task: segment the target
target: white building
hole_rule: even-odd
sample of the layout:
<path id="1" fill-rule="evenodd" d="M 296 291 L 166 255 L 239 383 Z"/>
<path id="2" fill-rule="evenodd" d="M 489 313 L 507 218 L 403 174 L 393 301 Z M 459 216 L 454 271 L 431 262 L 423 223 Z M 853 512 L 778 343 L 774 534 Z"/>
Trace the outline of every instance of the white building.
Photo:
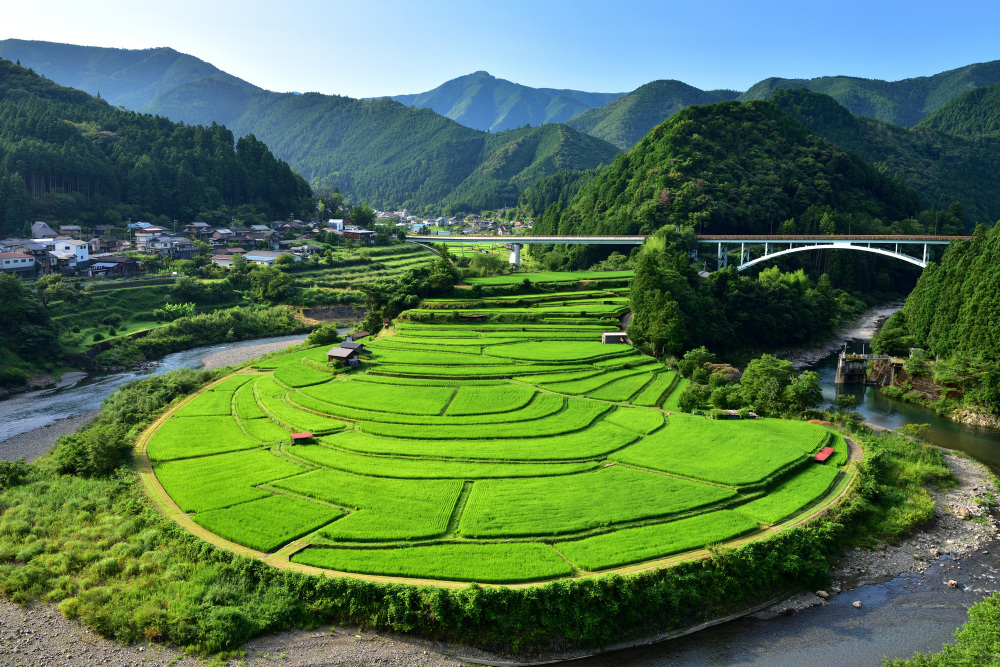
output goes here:
<path id="1" fill-rule="evenodd" d="M 246 261 L 254 263 L 269 266 L 274 265 L 279 257 L 286 255 L 291 256 L 295 262 L 300 262 L 301 258 L 293 254 L 287 252 L 265 251 L 255 251 L 248 251 L 245 255 Z"/>
<path id="2" fill-rule="evenodd" d="M 72 253 L 75 257 L 74 264 L 87 261 L 89 260 L 89 243 L 77 240 L 58 240 L 54 242 L 54 251 L 62 253 Z"/>
<path id="3" fill-rule="evenodd" d="M 28 275 L 34 275 L 35 267 L 35 261 L 32 255 L 16 252 L 0 252 L 0 271 L 12 273 L 22 273 Z"/>

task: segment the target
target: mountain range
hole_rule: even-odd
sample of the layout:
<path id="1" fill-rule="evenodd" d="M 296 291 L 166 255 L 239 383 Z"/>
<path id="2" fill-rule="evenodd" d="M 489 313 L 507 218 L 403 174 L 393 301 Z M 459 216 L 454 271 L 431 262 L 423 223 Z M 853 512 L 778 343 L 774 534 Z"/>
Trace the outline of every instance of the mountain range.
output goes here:
<path id="1" fill-rule="evenodd" d="M 360 100 L 335 95 L 279 93 L 264 90 L 197 59 L 164 47 L 139 51 L 8 40 L 0 42 L 0 56 L 19 61 L 64 85 L 78 87 L 115 104 L 189 123 L 225 123 L 237 135 L 254 134 L 316 187 L 335 187 L 350 198 L 382 208 L 400 207 L 447 213 L 508 206 L 533 183 L 563 170 L 592 172 L 635 144 L 664 121 L 690 105 L 770 99 L 811 130 L 898 175 L 930 205 L 941 206 L 960 198 L 973 218 L 994 221 L 1000 211 L 984 180 L 993 161 L 993 138 L 1000 127 L 992 85 L 1000 82 L 1000 61 L 976 64 L 929 76 L 891 82 L 843 76 L 802 79 L 766 78 L 743 92 L 728 90 L 705 91 L 676 80 L 654 81 L 626 94 L 533 88 L 478 72 L 449 81 L 426 93 Z M 809 98 L 781 98 L 781 92 L 792 88 L 820 93 L 835 106 Z M 559 177 L 563 199 L 576 191 L 575 178 Z"/>
<path id="2" fill-rule="evenodd" d="M 497 78 L 482 70 L 451 80 L 425 93 L 392 96 L 393 100 L 405 105 L 431 109 L 468 127 L 495 132 L 530 125 L 565 122 L 590 108 L 602 106 L 622 96 L 625 93 L 593 93 L 566 89 L 534 88 Z"/>

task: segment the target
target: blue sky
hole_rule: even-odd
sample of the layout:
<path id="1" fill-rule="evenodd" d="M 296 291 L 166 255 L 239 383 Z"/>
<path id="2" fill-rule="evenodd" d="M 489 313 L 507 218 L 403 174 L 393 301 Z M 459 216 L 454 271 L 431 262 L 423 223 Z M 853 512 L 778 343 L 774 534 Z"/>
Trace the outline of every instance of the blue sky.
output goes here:
<path id="1" fill-rule="evenodd" d="M 701 88 L 745 89 L 766 76 L 807 77 L 842 74 L 891 80 L 931 74 L 976 62 L 1000 59 L 996 28 L 1000 23 L 1000 2 L 858 2 L 690 1 L 610 0 L 475 2 L 380 0 L 191 1 L 151 2 L 144 0 L 46 0 L 43 11 L 35 3 L 10 3 L 4 9 L 0 37 L 131 48 L 168 46 L 210 62 L 228 72 L 271 90 L 313 91 L 361 97 L 426 91 L 449 79 L 478 70 L 527 85 L 607 92 L 629 91 L 651 80 L 673 78 Z"/>

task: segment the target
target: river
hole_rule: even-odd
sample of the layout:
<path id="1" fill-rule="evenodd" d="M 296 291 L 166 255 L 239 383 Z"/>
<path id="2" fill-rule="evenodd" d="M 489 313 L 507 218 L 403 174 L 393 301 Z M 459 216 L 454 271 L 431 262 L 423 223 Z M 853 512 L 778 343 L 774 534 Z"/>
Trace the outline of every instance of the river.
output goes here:
<path id="1" fill-rule="evenodd" d="M 97 410 L 105 398 L 123 385 L 131 381 L 181 368 L 199 368 L 203 366 L 203 359 L 217 353 L 266 344 L 294 343 L 303 340 L 303 335 L 297 335 L 258 339 L 201 347 L 167 355 L 149 369 L 108 374 L 97 374 L 89 375 L 67 386 L 19 394 L 0 402 L 0 458 L 8 458 L 3 451 L 4 441 L 19 435 L 54 424 L 58 421 L 83 415 Z"/>
<path id="2" fill-rule="evenodd" d="M 675 666 L 698 667 L 783 667 L 819 665 L 826 667 L 880 665 L 884 656 L 896 659 L 911 657 L 914 652 L 938 652 L 943 644 L 953 642 L 953 632 L 967 620 L 968 607 L 996 589 L 1000 562 L 996 544 L 989 552 L 963 557 L 960 564 L 947 557 L 925 574 L 900 576 L 884 583 L 863 586 L 833 597 L 829 603 L 776 618 L 750 616 L 671 641 L 596 656 L 573 662 L 588 667 L 656 667 Z M 858 410 L 868 422 L 889 428 L 911 423 L 928 423 L 932 427 L 927 439 L 937 445 L 965 452 L 996 470 L 1000 470 L 1000 431 L 951 422 L 924 408 L 885 397 L 874 387 L 851 386 L 838 388 L 858 397 Z M 839 391 L 834 382 L 838 351 L 807 367 L 819 374 L 825 400 L 831 403 Z M 965 584 L 953 589 L 941 583 L 952 576 Z M 848 350 L 861 352 L 862 341 L 848 342 Z M 862 609 L 853 608 L 854 600 L 862 601 Z"/>

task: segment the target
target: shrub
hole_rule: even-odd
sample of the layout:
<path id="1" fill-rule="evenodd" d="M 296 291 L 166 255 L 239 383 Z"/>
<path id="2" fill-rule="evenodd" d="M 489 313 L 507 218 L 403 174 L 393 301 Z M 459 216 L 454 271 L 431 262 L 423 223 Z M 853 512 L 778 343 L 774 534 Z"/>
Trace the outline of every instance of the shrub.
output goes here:
<path id="1" fill-rule="evenodd" d="M 344 340 L 339 336 L 336 325 L 322 325 L 310 333 L 306 339 L 306 343 L 311 346 L 330 345 L 338 343 Z"/>
<path id="2" fill-rule="evenodd" d="M 738 409 L 738 415 L 741 420 L 750 418 L 750 410 L 745 407 Z"/>
<path id="3" fill-rule="evenodd" d="M 94 334 L 92 340 L 95 342 L 103 341 L 105 338 L 100 332 Z"/>
<path id="4" fill-rule="evenodd" d="M 880 391 L 883 395 L 890 398 L 898 399 L 903 398 L 904 392 L 901 388 L 894 386 L 890 385 L 881 388 Z"/>
<path id="5" fill-rule="evenodd" d="M 102 323 L 111 327 L 114 328 L 118 326 L 122 323 L 124 319 L 121 315 L 116 313 L 112 313 L 103 319 Z"/>
<path id="6" fill-rule="evenodd" d="M 0 387 L 4 387 L 11 388 L 20 387 L 26 384 L 29 378 L 28 373 L 21 369 L 10 367 L 0 368 Z"/>

